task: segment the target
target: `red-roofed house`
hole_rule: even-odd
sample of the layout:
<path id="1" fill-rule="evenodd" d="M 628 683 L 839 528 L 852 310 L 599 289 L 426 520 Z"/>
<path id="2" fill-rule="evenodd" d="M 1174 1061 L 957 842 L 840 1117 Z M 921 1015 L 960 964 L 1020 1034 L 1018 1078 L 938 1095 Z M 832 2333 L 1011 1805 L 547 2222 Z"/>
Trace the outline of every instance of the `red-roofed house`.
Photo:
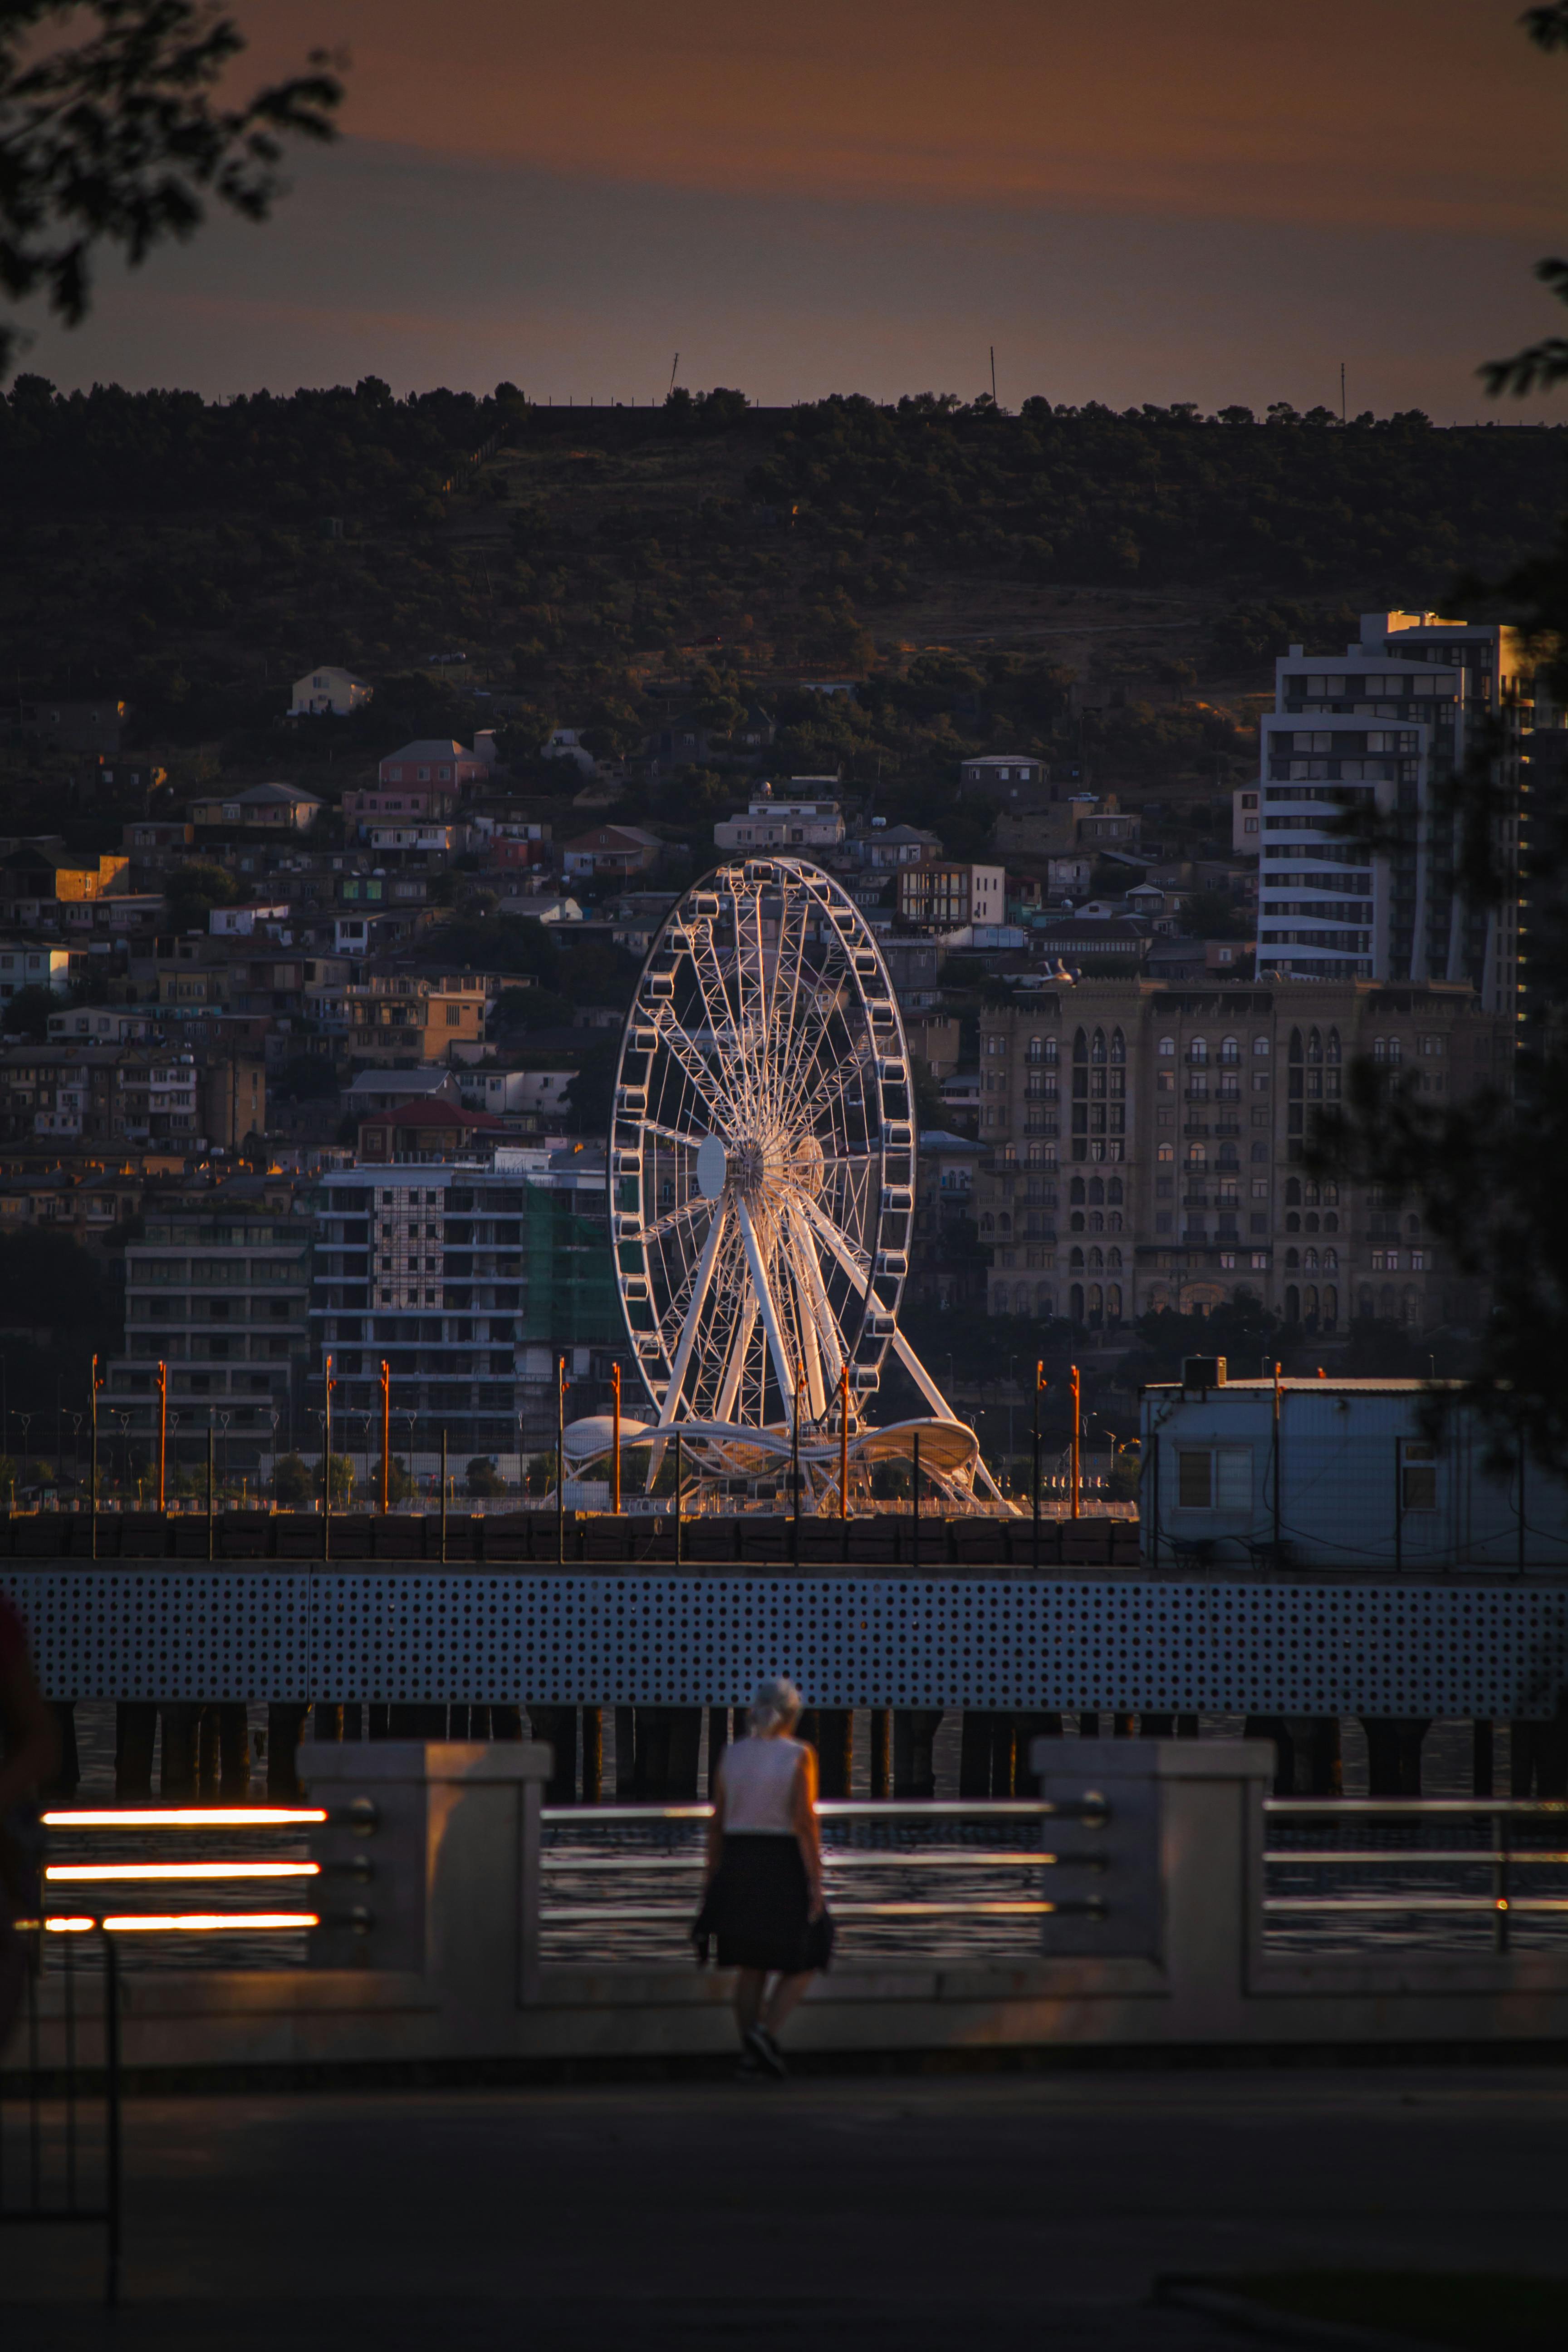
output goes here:
<path id="1" fill-rule="evenodd" d="M 510 1133 L 503 1121 L 491 1114 L 468 1109 L 461 1104 L 428 1097 L 405 1101 L 363 1119 L 359 1126 L 359 1157 L 363 1161 L 386 1164 L 395 1160 L 442 1160 L 491 1156 L 497 1143 Z"/>

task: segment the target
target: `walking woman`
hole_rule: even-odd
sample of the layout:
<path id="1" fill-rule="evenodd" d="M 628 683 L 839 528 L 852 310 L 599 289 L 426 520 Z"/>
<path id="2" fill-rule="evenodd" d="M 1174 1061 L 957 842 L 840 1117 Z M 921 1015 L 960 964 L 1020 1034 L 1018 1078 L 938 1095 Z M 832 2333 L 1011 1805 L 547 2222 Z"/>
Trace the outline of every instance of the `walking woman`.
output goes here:
<path id="1" fill-rule="evenodd" d="M 714 1809 L 709 1828 L 703 1901 L 693 1932 L 704 1959 L 710 1935 L 717 1939 L 719 1966 L 739 1969 L 734 2006 L 742 2045 L 742 2074 L 784 2076 L 787 2070 L 777 2042 L 784 2024 L 808 1989 L 811 1972 L 828 1967 L 833 1928 L 826 1910 L 816 1807 L 817 1775 L 815 1750 L 792 1736 L 801 1711 L 801 1696 L 790 1682 L 779 1678 L 761 1684 L 749 1708 L 749 1736 L 724 1749 L 716 1778 Z"/>

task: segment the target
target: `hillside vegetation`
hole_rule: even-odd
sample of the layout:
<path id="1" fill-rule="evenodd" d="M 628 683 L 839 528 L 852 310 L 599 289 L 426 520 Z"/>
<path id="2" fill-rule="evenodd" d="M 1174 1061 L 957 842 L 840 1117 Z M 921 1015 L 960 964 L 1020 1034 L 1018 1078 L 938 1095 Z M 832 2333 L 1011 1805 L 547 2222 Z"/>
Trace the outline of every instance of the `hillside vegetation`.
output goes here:
<path id="1" fill-rule="evenodd" d="M 505 384 L 487 399 L 439 391 L 396 401 L 384 383 L 210 404 L 185 393 L 61 394 L 26 375 L 0 401 L 0 625 L 16 690 L 123 693 L 135 707 L 134 740 L 169 763 L 175 785 L 218 772 L 308 774 L 331 796 L 400 731 L 468 732 L 491 700 L 521 776 L 549 724 L 588 725 L 604 753 L 627 752 L 661 719 L 690 710 L 719 738 L 759 698 L 782 725 L 776 764 L 805 773 L 836 765 L 863 788 L 897 780 L 910 814 L 950 802 L 958 755 L 1003 741 L 1071 748 L 1110 785 L 1224 790 L 1272 655 L 1293 638 L 1337 643 L 1361 606 L 1440 604 L 1463 574 L 1496 581 L 1546 543 L 1563 499 L 1564 437 L 1557 429 L 1436 429 L 1417 415 L 1340 425 L 1325 413 L 1066 410 L 1031 400 L 1018 415 L 923 395 L 889 406 L 841 398 L 786 412 L 749 409 L 740 394 L 678 395 L 660 410 L 537 410 Z M 284 728 L 287 682 L 324 659 L 349 663 L 378 682 L 378 705 L 356 721 Z M 13 822 L 50 787 L 46 766 L 13 751 L 5 772 Z M 1122 671 L 1127 708 L 1068 711 L 1068 684 Z M 854 709 L 801 692 L 825 675 L 864 682 Z M 679 814 L 725 796 L 722 778 L 686 779 Z"/>

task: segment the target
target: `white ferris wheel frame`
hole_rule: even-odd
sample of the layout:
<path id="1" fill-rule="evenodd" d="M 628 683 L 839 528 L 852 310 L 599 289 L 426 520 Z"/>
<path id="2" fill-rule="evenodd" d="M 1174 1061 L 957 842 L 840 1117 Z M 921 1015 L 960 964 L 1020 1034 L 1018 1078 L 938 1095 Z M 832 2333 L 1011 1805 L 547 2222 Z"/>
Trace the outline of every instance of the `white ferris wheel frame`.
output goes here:
<path id="1" fill-rule="evenodd" d="M 951 1408 L 898 1328 L 913 1222 L 917 1135 L 909 1052 L 896 998 L 873 932 L 835 877 L 802 858 L 762 857 L 721 866 L 686 891 L 650 947 L 622 1034 L 612 1114 L 606 1186 L 617 1286 L 629 1348 L 661 1433 L 682 1423 L 822 1435 L 837 1425 L 847 1388 L 850 1433 L 858 1433 L 891 1349 L 937 1420 L 953 1424 Z"/>

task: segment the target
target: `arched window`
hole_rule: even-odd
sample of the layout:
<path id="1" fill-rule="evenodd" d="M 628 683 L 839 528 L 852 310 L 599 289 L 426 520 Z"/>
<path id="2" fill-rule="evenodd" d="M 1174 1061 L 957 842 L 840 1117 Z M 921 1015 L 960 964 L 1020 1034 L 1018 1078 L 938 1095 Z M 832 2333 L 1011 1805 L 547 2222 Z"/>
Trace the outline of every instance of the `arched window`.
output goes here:
<path id="1" fill-rule="evenodd" d="M 991 1212 L 984 1212 L 980 1223 L 980 1229 L 983 1234 L 988 1234 L 994 1231 L 994 1220 Z"/>
<path id="2" fill-rule="evenodd" d="M 1070 1213 L 1069 1230 L 1075 1233 L 1082 1233 L 1086 1228 L 1086 1219 L 1085 1213 L 1081 1211 L 1075 1211 Z"/>
<path id="3" fill-rule="evenodd" d="M 1266 1143 L 1256 1141 L 1251 1145 L 1250 1157 L 1253 1163 L 1267 1162 L 1268 1156 L 1268 1149 Z"/>
<path id="4" fill-rule="evenodd" d="M 1005 1285 L 997 1285 L 992 1295 L 991 1313 L 1001 1316 L 1007 1314 L 1007 1301 L 1008 1296 Z"/>
<path id="5" fill-rule="evenodd" d="M 1336 1286 L 1328 1286 L 1322 1292 L 1321 1321 L 1326 1328 L 1332 1328 L 1338 1322 L 1338 1294 Z"/>
<path id="6" fill-rule="evenodd" d="M 1069 1312 L 1071 1320 L 1076 1323 L 1081 1325 L 1084 1319 L 1084 1290 L 1081 1284 L 1075 1284 L 1071 1288 L 1069 1296 Z"/>
<path id="7" fill-rule="evenodd" d="M 1421 1229 L 1420 1218 L 1416 1215 L 1412 1214 L 1407 1217 L 1406 1225 L 1407 1233 L 1412 1236 L 1419 1236 Z"/>
<path id="8" fill-rule="evenodd" d="M 1122 1181 L 1113 1177 L 1107 1184 L 1106 1197 L 1109 1202 L 1120 1203 L 1123 1201 L 1124 1195 Z"/>
<path id="9" fill-rule="evenodd" d="M 1339 1228 L 1339 1218 L 1337 1213 L 1330 1212 L 1324 1214 L 1322 1221 L 1323 1231 L 1331 1233 L 1337 1232 Z"/>
<path id="10" fill-rule="evenodd" d="M 1160 1039 L 1158 1045 L 1158 1056 L 1162 1058 L 1170 1058 L 1175 1055 L 1176 1049 L 1175 1039 L 1168 1036 Z"/>
<path id="11" fill-rule="evenodd" d="M 1315 1319 L 1318 1313 L 1318 1293 L 1315 1286 L 1309 1286 L 1303 1290 L 1302 1302 L 1303 1318 L 1308 1320 Z"/>
<path id="12" fill-rule="evenodd" d="M 1022 1282 L 1016 1286 L 1015 1298 L 1015 1308 L 1017 1315 L 1021 1317 L 1027 1316 L 1029 1309 L 1029 1297 L 1027 1286 Z"/>
<path id="13" fill-rule="evenodd" d="M 1418 1294 L 1414 1286 L 1406 1286 L 1404 1290 L 1402 1305 L 1404 1320 L 1407 1326 L 1416 1326 L 1419 1321 L 1419 1307 Z"/>
<path id="14" fill-rule="evenodd" d="M 1326 1272 L 1335 1272 L 1338 1268 L 1338 1254 L 1336 1248 L 1329 1247 L 1322 1252 L 1322 1266 Z"/>
<path id="15" fill-rule="evenodd" d="M 1106 1251 L 1106 1265 L 1109 1269 L 1119 1269 L 1122 1263 L 1121 1252 L 1119 1248 L 1112 1246 Z"/>
<path id="16" fill-rule="evenodd" d="M 1075 1247 L 1071 1250 L 1069 1263 L 1071 1270 L 1081 1272 L 1085 1265 L 1084 1250 L 1080 1247 Z"/>
<path id="17" fill-rule="evenodd" d="M 1319 1188 L 1317 1182 L 1308 1179 L 1303 1184 L 1302 1198 L 1304 1204 L 1310 1206 L 1317 1206 L 1319 1200 Z"/>
<path id="18" fill-rule="evenodd" d="M 1287 1270 L 1299 1270 L 1300 1263 L 1300 1255 L 1299 1250 L 1295 1248 L 1290 1248 L 1287 1250 L 1285 1262 Z"/>
<path id="19" fill-rule="evenodd" d="M 1040 1284 L 1037 1290 L 1037 1312 L 1042 1318 L 1052 1319 L 1055 1314 L 1054 1291 Z"/>
<path id="20" fill-rule="evenodd" d="M 1225 1142 L 1220 1145 L 1218 1152 L 1218 1162 L 1221 1168 L 1236 1169 L 1239 1165 L 1237 1147 L 1233 1143 Z"/>
<path id="21" fill-rule="evenodd" d="M 1384 1284 L 1381 1288 L 1379 1296 L 1379 1313 L 1384 1319 L 1393 1320 L 1394 1317 L 1395 1302 L 1395 1294 L 1394 1286 Z"/>
<path id="22" fill-rule="evenodd" d="M 1208 1057 L 1207 1040 L 1202 1037 L 1194 1037 L 1189 1042 L 1188 1055 L 1189 1062 L 1194 1066 L 1202 1066 L 1206 1064 Z"/>
<path id="23" fill-rule="evenodd" d="M 1087 1034 L 1081 1027 L 1075 1034 L 1073 1047 L 1073 1061 L 1078 1064 L 1087 1064 L 1089 1057 L 1089 1046 Z"/>
<path id="24" fill-rule="evenodd" d="M 1301 1034 L 1299 1029 L 1293 1029 L 1290 1035 L 1288 1058 L 1291 1064 L 1300 1064 L 1304 1057 Z"/>
<path id="25" fill-rule="evenodd" d="M 1266 1057 L 1269 1055 L 1270 1046 L 1268 1038 L 1264 1035 L 1254 1036 L 1252 1043 L 1252 1054 L 1258 1057 Z"/>
<path id="26" fill-rule="evenodd" d="M 1058 1061 L 1058 1040 L 1053 1036 L 1044 1040 L 1044 1052 L 1043 1058 L 1047 1065 L 1056 1065 Z"/>
<path id="27" fill-rule="evenodd" d="M 1157 1162 L 1162 1163 L 1171 1163 L 1174 1158 L 1174 1146 L 1167 1142 L 1161 1142 L 1157 1147 Z"/>
<path id="28" fill-rule="evenodd" d="M 1069 1188 L 1069 1201 L 1074 1203 L 1082 1203 L 1086 1198 L 1085 1180 L 1080 1177 L 1074 1177 L 1071 1181 Z"/>
<path id="29" fill-rule="evenodd" d="M 1221 1043 L 1219 1058 L 1222 1065 L 1234 1066 L 1239 1062 L 1240 1056 L 1239 1040 L 1234 1036 L 1226 1036 Z"/>
<path id="30" fill-rule="evenodd" d="M 1286 1221 L 1286 1231 L 1292 1233 L 1300 1233 L 1301 1229 L 1301 1219 L 1299 1213 L 1291 1212 L 1287 1214 Z"/>
<path id="31" fill-rule="evenodd" d="M 1124 1064 L 1126 1057 L 1124 1035 L 1119 1026 L 1112 1030 L 1110 1044 L 1110 1060 L 1112 1064 Z"/>
<path id="32" fill-rule="evenodd" d="M 1103 1065 L 1107 1058 L 1105 1035 L 1102 1029 L 1097 1028 L 1093 1034 L 1089 1058 L 1094 1065 Z"/>
<path id="33" fill-rule="evenodd" d="M 1088 1255 L 1088 1264 L 1089 1270 L 1103 1271 L 1104 1264 L 1104 1256 L 1102 1249 L 1098 1246 L 1091 1246 Z"/>
<path id="34" fill-rule="evenodd" d="M 1098 1203 L 1103 1202 L 1105 1195 L 1103 1180 L 1097 1177 L 1089 1181 L 1089 1199 L 1091 1203 Z"/>
<path id="35" fill-rule="evenodd" d="M 1028 1039 L 1026 1050 L 1026 1059 L 1031 1063 L 1040 1063 L 1043 1059 L 1043 1039 L 1036 1034 Z"/>
<path id="36" fill-rule="evenodd" d="M 1003 1211 L 997 1214 L 997 1230 L 1003 1236 L 1011 1236 L 1013 1223 L 1010 1212 Z"/>
<path id="37" fill-rule="evenodd" d="M 1122 1314 L 1121 1293 L 1121 1285 L 1111 1284 L 1107 1286 L 1105 1293 L 1105 1313 L 1107 1321 L 1110 1323 L 1119 1322 Z"/>
<path id="38" fill-rule="evenodd" d="M 1103 1212 L 1093 1211 L 1089 1213 L 1088 1229 L 1091 1232 L 1100 1233 L 1104 1231 L 1105 1221 Z"/>
<path id="39" fill-rule="evenodd" d="M 1091 1326 L 1098 1324 L 1102 1318 L 1103 1311 L 1102 1289 L 1098 1284 L 1089 1287 L 1088 1302 L 1088 1320 Z"/>
<path id="40" fill-rule="evenodd" d="M 1321 1186 L 1321 1200 L 1325 1205 L 1337 1205 L 1339 1198 L 1338 1182 L 1331 1181 L 1324 1181 Z"/>
<path id="41" fill-rule="evenodd" d="M 1194 1169 L 1202 1169 L 1206 1166 L 1207 1148 L 1205 1144 L 1200 1143 L 1189 1144 L 1187 1155 L 1189 1167 Z"/>
<path id="42" fill-rule="evenodd" d="M 1316 1212 L 1308 1212 L 1304 1220 L 1304 1229 L 1310 1233 L 1317 1233 L 1320 1229 L 1320 1218 Z"/>
<path id="43" fill-rule="evenodd" d="M 1342 1055 L 1340 1034 L 1337 1029 L 1331 1027 L 1327 1034 L 1327 1051 L 1326 1057 L 1329 1064 L 1337 1065 L 1341 1063 Z"/>
<path id="44" fill-rule="evenodd" d="M 1285 1196 L 1287 1204 L 1300 1206 L 1302 1197 L 1301 1181 L 1297 1178 L 1291 1178 L 1287 1181 Z"/>
<path id="45" fill-rule="evenodd" d="M 1300 1320 L 1300 1292 L 1294 1285 L 1286 1288 L 1284 1306 L 1285 1318 L 1288 1323 L 1294 1324 Z"/>
<path id="46" fill-rule="evenodd" d="M 1309 1064 L 1321 1064 L 1322 1060 L 1322 1049 L 1321 1034 L 1317 1028 L 1313 1026 L 1309 1033 L 1306 1057 Z"/>
<path id="47" fill-rule="evenodd" d="M 1114 1233 L 1121 1233 L 1123 1229 L 1123 1219 L 1121 1212 L 1110 1212 L 1108 1215 L 1108 1230 Z"/>
<path id="48" fill-rule="evenodd" d="M 1315 1272 L 1319 1269 L 1319 1254 L 1315 1248 L 1309 1248 L 1304 1252 L 1303 1265 L 1305 1270 Z"/>

